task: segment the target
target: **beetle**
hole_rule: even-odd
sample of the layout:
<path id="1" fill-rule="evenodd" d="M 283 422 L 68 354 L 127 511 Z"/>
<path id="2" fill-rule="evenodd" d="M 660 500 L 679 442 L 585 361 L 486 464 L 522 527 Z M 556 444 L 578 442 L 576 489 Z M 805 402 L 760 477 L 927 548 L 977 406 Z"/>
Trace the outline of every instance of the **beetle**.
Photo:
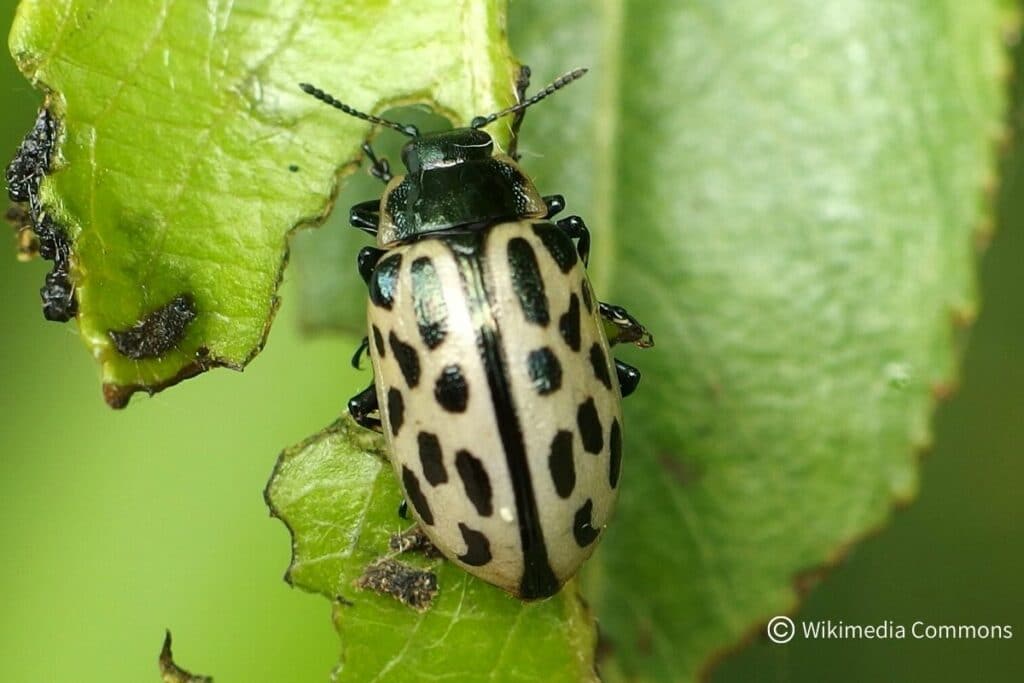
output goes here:
<path id="1" fill-rule="evenodd" d="M 367 335 L 352 360 L 355 367 L 368 350 L 375 380 L 347 404 L 356 423 L 384 433 L 395 473 L 421 527 L 449 561 L 524 600 L 553 596 L 590 555 L 609 519 L 617 497 L 622 455 L 621 397 L 631 394 L 640 380 L 639 370 L 610 356 L 609 346 L 623 341 L 651 347 L 652 335 L 623 308 L 597 301 L 586 274 L 591 234 L 580 216 L 551 220 L 565 207 L 562 195 L 541 196 L 517 162 L 518 132 L 526 109 L 585 74 L 585 68 L 569 72 L 526 99 L 530 71 L 523 66 L 516 82 L 516 105 L 475 119 L 466 127 L 430 133 L 356 110 L 310 84 L 299 84 L 306 93 L 352 116 L 392 129 L 410 138 L 400 153 L 406 174 L 393 175 L 386 159 L 377 157 L 368 141 L 363 146 L 372 174 L 386 184 L 382 197 L 353 206 L 349 222 L 377 239 L 358 253 L 357 268 L 368 288 Z M 502 154 L 482 127 L 512 114 L 510 148 Z"/>

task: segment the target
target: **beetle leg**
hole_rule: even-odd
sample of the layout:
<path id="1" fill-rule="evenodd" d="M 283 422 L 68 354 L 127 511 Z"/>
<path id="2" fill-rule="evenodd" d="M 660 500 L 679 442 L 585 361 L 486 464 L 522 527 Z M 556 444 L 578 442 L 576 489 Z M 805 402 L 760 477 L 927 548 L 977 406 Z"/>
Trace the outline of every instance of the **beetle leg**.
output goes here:
<path id="1" fill-rule="evenodd" d="M 550 195 L 542 198 L 547 208 L 547 213 L 545 217 L 549 219 L 561 212 L 565 206 L 564 197 L 561 195 Z"/>
<path id="2" fill-rule="evenodd" d="M 648 348 L 654 345 L 653 337 L 646 328 L 622 307 L 602 302 L 599 302 L 599 312 L 605 323 L 605 332 L 610 345 L 625 342 L 632 343 L 641 348 Z"/>
<path id="3" fill-rule="evenodd" d="M 638 369 L 618 359 L 614 359 L 615 366 L 621 395 L 624 398 L 632 394 L 637 387 L 641 378 L 641 374 Z"/>
<path id="4" fill-rule="evenodd" d="M 382 431 L 380 418 L 371 415 L 379 410 L 378 401 L 374 382 L 371 382 L 368 387 L 350 399 L 348 403 L 348 410 L 353 419 L 361 426 L 378 432 Z"/>
<path id="5" fill-rule="evenodd" d="M 386 251 L 370 246 L 366 246 L 359 251 L 357 257 L 357 269 L 364 282 L 368 285 L 374 269 L 377 263 Z"/>
<path id="6" fill-rule="evenodd" d="M 351 360 L 351 364 L 354 369 L 358 370 L 362 369 L 360 364 L 362 356 L 369 350 L 369 336 L 364 336 L 356 350 Z"/>
<path id="7" fill-rule="evenodd" d="M 409 517 L 408 512 L 408 501 L 403 498 L 397 509 L 397 513 L 400 518 L 406 521 Z"/>
<path id="8" fill-rule="evenodd" d="M 355 205 L 350 209 L 349 221 L 351 225 L 373 236 L 376 236 L 379 223 L 379 214 L 380 200 L 370 200 Z"/>
<path id="9" fill-rule="evenodd" d="M 573 215 L 556 222 L 556 224 L 566 232 L 570 238 L 577 239 L 577 250 L 580 258 L 583 262 L 585 267 L 588 265 L 590 249 L 590 233 L 588 228 L 581 217 Z"/>
<path id="10" fill-rule="evenodd" d="M 510 127 L 511 131 L 508 154 L 513 160 L 518 162 L 521 157 L 517 151 L 519 132 L 525 113 L 525 109 L 521 109 L 514 114 Z M 526 91 L 529 87 L 531 72 L 529 67 L 525 65 L 521 65 L 516 81 L 516 103 L 522 103 L 526 97 Z"/>
<path id="11" fill-rule="evenodd" d="M 372 148 L 369 141 L 365 141 L 362 145 L 362 149 L 372 163 L 368 171 L 376 178 L 387 184 L 393 177 L 390 171 L 389 161 L 385 158 L 378 158 Z"/>

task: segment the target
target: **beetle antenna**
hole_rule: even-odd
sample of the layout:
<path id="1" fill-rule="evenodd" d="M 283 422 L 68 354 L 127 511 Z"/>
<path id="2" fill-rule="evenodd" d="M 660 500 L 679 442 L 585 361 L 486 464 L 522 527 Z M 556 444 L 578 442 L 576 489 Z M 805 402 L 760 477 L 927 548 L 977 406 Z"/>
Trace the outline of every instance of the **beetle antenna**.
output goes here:
<path id="1" fill-rule="evenodd" d="M 329 94 L 318 88 L 307 83 L 300 83 L 299 86 L 303 91 L 319 100 L 352 116 L 376 124 L 383 125 L 407 136 L 414 138 L 420 136 L 417 128 L 410 124 L 402 124 L 359 111 L 339 101 Z"/>
<path id="2" fill-rule="evenodd" d="M 578 68 L 559 77 L 541 91 L 522 102 L 487 116 L 478 116 L 471 121 L 470 127 L 476 129 L 483 127 L 504 116 L 526 109 L 586 74 L 589 69 L 583 68 Z"/>

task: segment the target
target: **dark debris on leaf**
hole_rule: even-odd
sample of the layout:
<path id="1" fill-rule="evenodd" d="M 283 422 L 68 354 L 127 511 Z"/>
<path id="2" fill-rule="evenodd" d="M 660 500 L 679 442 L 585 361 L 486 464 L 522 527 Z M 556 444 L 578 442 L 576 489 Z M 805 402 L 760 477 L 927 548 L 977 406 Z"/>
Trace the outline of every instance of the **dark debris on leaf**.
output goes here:
<path id="1" fill-rule="evenodd" d="M 389 558 L 385 558 L 376 561 L 367 566 L 363 574 L 355 583 L 358 588 L 370 590 L 385 595 L 389 595 L 408 607 L 421 611 L 429 608 L 438 592 L 437 577 L 433 572 L 421 570 Z"/>
<path id="2" fill-rule="evenodd" d="M 396 553 L 419 552 L 428 558 L 438 558 L 443 556 L 429 539 L 420 526 L 417 525 L 401 533 L 392 534 L 389 539 L 389 547 L 391 551 Z"/>
<path id="3" fill-rule="evenodd" d="M 22 258 L 36 254 L 55 263 L 47 277 L 40 291 L 44 317 L 50 321 L 66 322 L 77 314 L 77 306 L 70 274 L 70 243 L 65 228 L 57 223 L 41 204 L 39 189 L 43 177 L 50 172 L 54 145 L 58 136 L 58 123 L 46 107 L 40 110 L 33 128 L 24 139 L 6 170 L 6 180 L 10 199 L 18 204 L 7 212 L 8 219 L 15 220 L 19 236 L 19 251 Z"/>
<path id="4" fill-rule="evenodd" d="M 171 650 L 172 640 L 170 631 L 168 630 L 165 635 L 163 646 L 158 661 L 161 677 L 164 683 L 213 683 L 213 678 L 208 676 L 193 674 L 175 664 Z"/>
<path id="5" fill-rule="evenodd" d="M 148 314 L 127 330 L 109 330 L 108 334 L 114 345 L 121 354 L 134 360 L 156 358 L 176 348 L 184 338 L 189 324 L 196 318 L 197 310 L 193 298 L 188 294 L 179 294 L 166 304 Z"/>
<path id="6" fill-rule="evenodd" d="M 40 110 L 32 129 L 25 137 L 6 170 L 6 178 L 10 199 L 16 202 L 31 202 L 37 196 L 40 180 L 49 172 L 53 147 L 57 137 L 57 122 L 45 107 Z"/>

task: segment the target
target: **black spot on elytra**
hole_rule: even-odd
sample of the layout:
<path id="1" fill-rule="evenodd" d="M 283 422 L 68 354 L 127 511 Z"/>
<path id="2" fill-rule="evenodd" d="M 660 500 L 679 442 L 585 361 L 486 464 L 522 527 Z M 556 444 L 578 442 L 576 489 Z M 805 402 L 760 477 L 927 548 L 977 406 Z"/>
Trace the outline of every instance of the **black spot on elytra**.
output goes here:
<path id="1" fill-rule="evenodd" d="M 573 532 L 576 542 L 581 548 L 589 545 L 597 538 L 599 531 L 593 527 L 592 522 L 593 503 L 591 499 L 587 499 L 583 506 L 580 507 L 575 514 L 573 528 Z"/>
<path id="2" fill-rule="evenodd" d="M 584 305 L 589 314 L 593 312 L 593 299 L 589 284 L 589 283 L 585 277 L 582 282 L 581 292 Z"/>
<path id="3" fill-rule="evenodd" d="M 622 443 L 621 429 L 617 419 L 614 418 L 610 429 L 609 442 L 610 453 L 609 470 L 609 483 L 612 489 L 616 487 L 620 476 Z"/>
<path id="4" fill-rule="evenodd" d="M 369 293 L 370 299 L 374 305 L 388 310 L 392 309 L 402 259 L 400 254 L 394 254 L 378 262 L 370 278 Z"/>
<path id="5" fill-rule="evenodd" d="M 557 358 L 551 349 L 546 346 L 529 353 L 527 361 L 529 375 L 534 386 L 538 393 L 542 395 L 547 395 L 559 389 L 561 385 L 562 375 L 562 368 Z"/>
<path id="6" fill-rule="evenodd" d="M 443 456 L 440 443 L 435 434 L 421 431 L 417 436 L 421 464 L 424 476 L 431 485 L 436 486 L 449 480 L 443 461 Z"/>
<path id="7" fill-rule="evenodd" d="M 435 397 L 441 406 L 449 412 L 461 413 L 465 411 L 468 403 L 468 386 L 459 365 L 449 365 L 444 368 L 436 380 L 435 389 Z"/>
<path id="8" fill-rule="evenodd" d="M 560 317 L 559 324 L 559 329 L 564 340 L 573 351 L 579 351 L 581 346 L 580 325 L 580 308 L 579 299 L 574 292 L 570 297 L 569 306 L 568 310 Z"/>
<path id="9" fill-rule="evenodd" d="M 596 341 L 592 346 L 590 352 L 590 360 L 595 376 L 606 388 L 611 389 L 611 381 L 606 357 L 600 344 Z"/>
<path id="10" fill-rule="evenodd" d="M 159 357 L 176 348 L 184 338 L 188 326 L 196 318 L 197 312 L 195 304 L 191 296 L 187 294 L 180 294 L 164 305 L 152 311 L 130 328 L 123 330 L 109 330 L 108 335 L 119 353 L 134 360 L 139 360 Z"/>
<path id="11" fill-rule="evenodd" d="M 438 592 L 437 577 L 433 572 L 419 569 L 390 558 L 383 558 L 372 563 L 366 567 L 363 574 L 356 582 L 357 587 L 390 596 L 407 606 L 422 611 L 429 607 Z"/>
<path id="12" fill-rule="evenodd" d="M 406 497 L 412 504 L 418 515 L 423 522 L 428 525 L 434 525 L 434 519 L 431 510 L 425 497 L 421 489 L 419 480 L 413 472 L 407 467 L 403 465 L 402 470 L 402 482 L 406 493 Z"/>
<path id="13" fill-rule="evenodd" d="M 512 283 L 525 317 L 527 321 L 541 325 L 548 325 L 550 318 L 544 284 L 533 249 L 525 238 L 517 237 L 509 241 L 507 247 Z"/>
<path id="14" fill-rule="evenodd" d="M 418 355 L 414 347 L 399 340 L 393 330 L 389 334 L 389 344 L 407 384 L 411 388 L 415 388 L 418 384 L 420 377 L 420 365 Z"/>
<path id="15" fill-rule="evenodd" d="M 603 431 L 599 416 L 592 396 L 579 405 L 577 416 L 577 422 L 584 448 L 588 453 L 599 454 L 603 446 Z"/>
<path id="16" fill-rule="evenodd" d="M 470 528 L 465 524 L 460 522 L 459 527 L 468 550 L 457 558 L 464 563 L 471 566 L 481 566 L 490 562 L 492 558 L 489 541 L 483 533 Z"/>
<path id="17" fill-rule="evenodd" d="M 386 352 L 384 341 L 381 333 L 377 326 L 373 324 L 372 329 L 372 333 L 373 339 L 379 358 L 385 358 Z"/>
<path id="18" fill-rule="evenodd" d="M 298 165 L 294 164 L 291 164 L 288 166 L 288 170 L 293 173 L 297 172 L 301 169 Z"/>
<path id="19" fill-rule="evenodd" d="M 534 231 L 563 273 L 568 273 L 576 263 L 578 259 L 576 250 L 571 241 L 565 232 L 548 223 L 538 223 L 533 226 Z"/>
<path id="20" fill-rule="evenodd" d="M 388 405 L 388 415 L 393 436 L 397 435 L 404 422 L 404 400 L 401 392 L 397 389 L 393 387 L 389 389 L 387 397 Z"/>
<path id="21" fill-rule="evenodd" d="M 410 268 L 413 308 L 421 338 L 429 349 L 437 348 L 444 340 L 447 333 L 447 311 L 440 280 L 430 258 L 422 257 L 413 261 Z"/>
<path id="22" fill-rule="evenodd" d="M 571 432 L 562 430 L 558 432 L 552 441 L 548 462 L 550 472 L 556 491 L 561 498 L 569 498 L 575 486 L 576 479 L 573 454 L 573 436 Z"/>
<path id="23" fill-rule="evenodd" d="M 474 505 L 478 513 L 484 517 L 490 517 L 493 511 L 492 496 L 492 489 L 489 477 L 481 461 L 466 450 L 459 450 L 456 455 L 456 467 L 463 484 L 467 496 Z"/>

